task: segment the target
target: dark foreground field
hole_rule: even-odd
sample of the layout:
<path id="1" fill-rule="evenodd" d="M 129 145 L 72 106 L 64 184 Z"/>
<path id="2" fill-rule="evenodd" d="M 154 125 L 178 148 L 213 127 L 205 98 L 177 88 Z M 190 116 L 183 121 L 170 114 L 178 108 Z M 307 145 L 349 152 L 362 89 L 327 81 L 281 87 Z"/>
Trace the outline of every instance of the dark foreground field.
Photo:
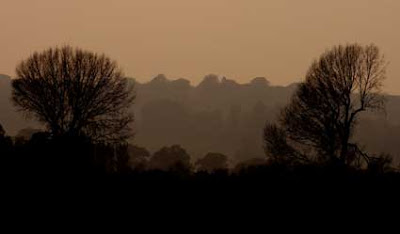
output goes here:
<path id="1" fill-rule="evenodd" d="M 244 167 L 239 170 L 217 170 L 213 172 L 200 172 L 178 164 L 168 170 L 137 170 L 112 164 L 113 171 L 109 167 L 108 160 L 94 160 L 93 145 L 85 142 L 69 142 L 64 140 L 59 142 L 25 143 L 2 151 L 1 160 L 1 187 L 3 205 L 15 207 L 41 207 L 45 205 L 55 206 L 71 204 L 84 204 L 84 207 L 91 205 L 101 209 L 101 207 L 132 207 L 149 209 L 162 207 L 171 210 L 181 207 L 188 209 L 207 209 L 209 213 L 216 209 L 252 208 L 265 207 L 283 209 L 301 206 L 303 210 L 312 206 L 320 208 L 340 206 L 349 208 L 362 207 L 366 208 L 375 206 L 384 208 L 393 207 L 400 202 L 400 174 L 396 170 L 376 168 L 367 170 L 337 165 L 290 165 L 270 163 L 264 165 Z"/>

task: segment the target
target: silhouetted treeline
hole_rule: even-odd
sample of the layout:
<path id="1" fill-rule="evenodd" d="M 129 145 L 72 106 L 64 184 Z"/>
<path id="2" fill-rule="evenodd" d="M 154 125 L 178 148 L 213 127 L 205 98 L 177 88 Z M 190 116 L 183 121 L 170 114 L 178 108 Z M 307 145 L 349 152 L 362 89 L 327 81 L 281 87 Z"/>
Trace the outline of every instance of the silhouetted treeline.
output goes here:
<path id="1" fill-rule="evenodd" d="M 396 168 L 385 168 L 385 170 L 375 168 L 361 169 L 331 165 L 310 164 L 306 165 L 299 164 L 287 165 L 264 159 L 257 159 L 247 160 L 234 165 L 228 165 L 228 156 L 218 153 L 209 153 L 197 161 L 193 160 L 184 148 L 178 145 L 163 147 L 151 155 L 145 148 L 127 144 L 112 145 L 93 143 L 89 138 L 81 137 L 66 137 L 53 138 L 46 132 L 35 132 L 30 139 L 9 137 L 1 130 L 0 142 L 1 172 L 9 178 L 27 182 L 38 178 L 43 182 L 55 180 L 80 181 L 90 178 L 97 180 L 121 183 L 133 189 L 136 185 L 147 186 L 165 186 L 169 184 L 191 186 L 218 186 L 228 187 L 257 185 L 258 186 L 299 186 L 303 185 L 312 186 L 338 186 L 342 187 L 363 186 L 397 186 L 400 181 L 400 175 Z"/>

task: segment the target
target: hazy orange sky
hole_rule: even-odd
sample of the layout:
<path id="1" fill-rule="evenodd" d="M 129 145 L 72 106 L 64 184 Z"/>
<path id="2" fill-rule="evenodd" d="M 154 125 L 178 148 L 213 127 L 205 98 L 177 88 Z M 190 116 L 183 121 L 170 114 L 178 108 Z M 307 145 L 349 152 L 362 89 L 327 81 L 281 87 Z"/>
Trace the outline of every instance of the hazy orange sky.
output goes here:
<path id="1" fill-rule="evenodd" d="M 400 0 L 222 0 L 0 0 L 1 5 L 0 20 L 0 73 L 13 75 L 16 64 L 36 50 L 42 50 L 51 46 L 68 44 L 104 53 L 117 60 L 128 76 L 136 78 L 140 81 L 146 81 L 159 73 L 163 73 L 172 78 L 186 77 L 196 84 L 205 74 L 214 73 L 245 82 L 256 76 L 266 76 L 273 84 L 284 85 L 301 80 L 312 61 L 332 45 L 350 42 L 365 44 L 373 42 L 381 48 L 389 62 L 388 73 L 385 90 L 390 93 L 400 93 Z"/>

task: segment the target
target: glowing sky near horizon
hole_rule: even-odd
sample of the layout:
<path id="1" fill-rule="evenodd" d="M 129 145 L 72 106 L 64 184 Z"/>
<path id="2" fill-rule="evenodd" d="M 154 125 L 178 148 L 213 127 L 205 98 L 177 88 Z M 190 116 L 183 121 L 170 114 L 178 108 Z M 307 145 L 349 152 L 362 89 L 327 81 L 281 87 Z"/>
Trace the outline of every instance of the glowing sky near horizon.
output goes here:
<path id="1" fill-rule="evenodd" d="M 39 51 L 52 46 L 69 44 L 98 52 L 103 52 L 118 61 L 127 76 L 134 77 L 140 81 L 147 81 L 159 73 L 163 73 L 172 78 L 184 77 L 196 84 L 205 75 L 212 72 L 241 82 L 245 82 L 257 76 L 266 76 L 273 84 L 284 85 L 301 80 L 312 61 L 328 48 L 337 44 L 357 42 L 363 44 L 374 43 L 379 46 L 389 62 L 385 92 L 400 94 L 400 1 L 394 0 L 229 0 L 70 0 L 0 0 L 0 73 L 14 75 L 15 65 L 34 51 Z"/>

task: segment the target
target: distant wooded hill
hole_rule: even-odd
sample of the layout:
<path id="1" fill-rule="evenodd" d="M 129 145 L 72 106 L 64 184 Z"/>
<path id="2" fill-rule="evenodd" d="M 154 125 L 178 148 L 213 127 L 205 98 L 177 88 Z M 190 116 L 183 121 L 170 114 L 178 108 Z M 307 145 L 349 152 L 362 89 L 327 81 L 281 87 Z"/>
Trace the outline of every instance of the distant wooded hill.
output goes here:
<path id="1" fill-rule="evenodd" d="M 137 97 L 134 105 L 135 119 L 135 137 L 132 141 L 137 145 L 143 146 L 153 152 L 164 146 L 179 144 L 184 148 L 195 158 L 203 156 L 209 152 L 219 152 L 227 155 L 234 161 L 240 161 L 251 158 L 264 157 L 262 145 L 262 131 L 266 121 L 274 121 L 281 108 L 287 103 L 296 87 L 296 83 L 285 87 L 277 86 L 271 86 L 267 79 L 258 77 L 245 84 L 239 84 L 232 80 L 212 75 L 206 76 L 200 84 L 193 87 L 187 79 L 168 80 L 164 75 L 159 75 L 149 82 L 145 83 L 139 83 L 134 80 Z M 355 137 L 371 153 L 389 153 L 400 159 L 400 96 L 388 96 L 386 113 L 373 113 L 365 115 L 361 120 Z M 16 135 L 22 129 L 30 127 L 39 128 L 39 124 L 25 120 L 21 113 L 17 113 L 10 102 L 11 86 L 11 77 L 0 74 L 0 122 L 9 135 Z"/>

